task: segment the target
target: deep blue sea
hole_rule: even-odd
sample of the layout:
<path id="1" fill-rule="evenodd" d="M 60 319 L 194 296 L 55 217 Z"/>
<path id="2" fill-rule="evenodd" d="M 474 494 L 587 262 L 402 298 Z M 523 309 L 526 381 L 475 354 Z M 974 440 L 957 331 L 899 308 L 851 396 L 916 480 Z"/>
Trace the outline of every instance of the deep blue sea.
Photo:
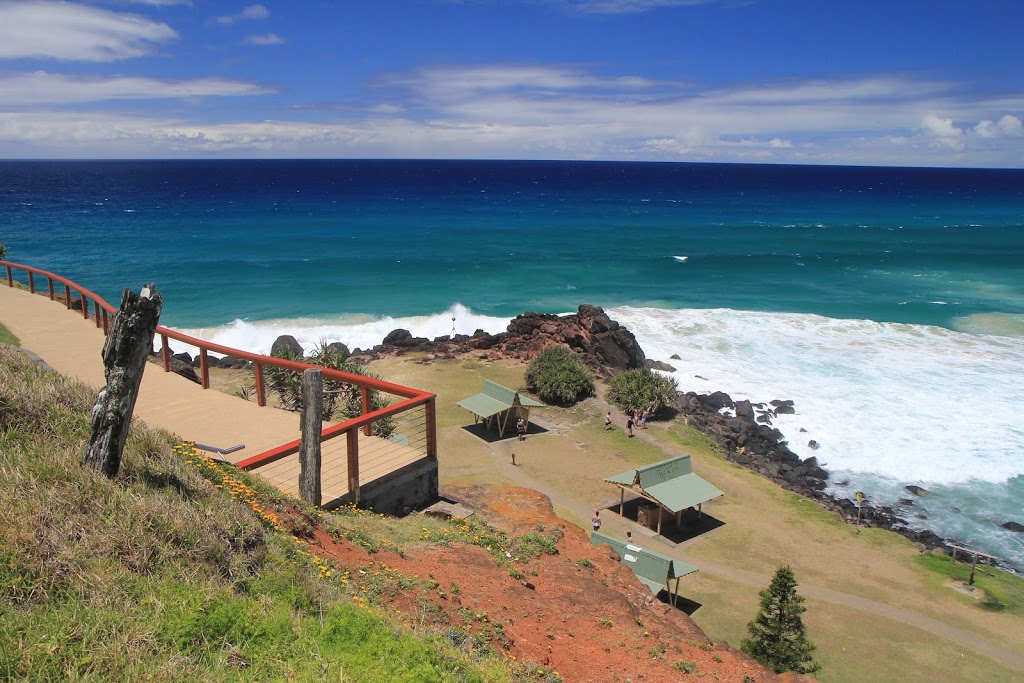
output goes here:
<path id="1" fill-rule="evenodd" d="M 499 331 L 521 311 L 569 312 L 582 303 L 601 305 L 634 332 L 649 357 L 672 363 L 682 390 L 727 391 L 735 398 L 796 400 L 797 414 L 776 420 L 798 455 L 816 455 L 833 474 L 832 487 L 838 495 L 860 490 L 876 502 L 899 505 L 909 520 L 1024 567 L 1024 537 L 998 527 L 1024 516 L 1024 171 L 596 162 L 347 161 L 222 161 L 0 162 L 0 242 L 8 246 L 10 259 L 63 274 L 117 303 L 121 288 L 154 281 L 165 296 L 164 324 L 241 348 L 265 352 L 277 334 L 290 333 L 309 344 L 324 339 L 367 348 L 397 326 L 428 337 L 478 328 Z M 903 505 L 910 483 L 926 486 L 933 494 Z"/>

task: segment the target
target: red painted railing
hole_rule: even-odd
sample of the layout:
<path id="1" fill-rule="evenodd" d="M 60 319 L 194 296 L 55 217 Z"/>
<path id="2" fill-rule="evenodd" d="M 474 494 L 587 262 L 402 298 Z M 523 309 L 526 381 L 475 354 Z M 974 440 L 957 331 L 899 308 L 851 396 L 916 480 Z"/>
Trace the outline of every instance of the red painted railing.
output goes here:
<path id="1" fill-rule="evenodd" d="M 258 405 L 266 406 L 266 389 L 263 370 L 267 365 L 299 373 L 310 368 L 322 369 L 324 377 L 361 387 L 363 415 L 323 429 L 321 436 L 322 441 L 345 435 L 348 441 L 348 474 L 350 490 L 357 491 L 359 487 L 358 429 L 369 437 L 373 422 L 400 414 L 421 406 L 425 407 L 424 441 L 426 457 L 437 457 L 435 394 L 380 380 L 304 363 L 251 353 L 199 339 L 158 325 L 156 333 L 161 338 L 161 357 L 165 372 L 170 372 L 171 353 L 168 341 L 172 339 L 199 349 L 200 376 L 203 389 L 210 388 L 208 354 L 212 352 L 243 359 L 252 363 Z M 73 300 L 80 303 L 84 320 L 95 319 L 95 326 L 107 334 L 117 311 L 100 296 L 70 280 L 50 272 L 22 264 L 0 261 L 6 272 L 7 284 L 13 288 L 15 282 L 14 271 L 22 271 L 26 274 L 29 291 L 37 293 L 36 276 L 46 278 L 48 295 L 51 300 L 63 299 L 67 308 L 71 309 Z M 250 470 L 266 465 L 298 452 L 300 442 L 296 440 L 238 462 L 239 467 Z M 406 399 L 375 411 L 369 411 L 371 389 Z M 64 286 L 63 298 L 55 293 L 55 282 Z"/>

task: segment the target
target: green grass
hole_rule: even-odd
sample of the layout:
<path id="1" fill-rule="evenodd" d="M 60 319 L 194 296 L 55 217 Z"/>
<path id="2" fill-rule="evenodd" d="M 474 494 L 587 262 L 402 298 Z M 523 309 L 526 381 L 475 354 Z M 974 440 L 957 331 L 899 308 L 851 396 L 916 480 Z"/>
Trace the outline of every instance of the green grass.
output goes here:
<path id="1" fill-rule="evenodd" d="M 997 569 L 978 565 L 975 570 L 974 586 L 984 592 L 984 597 L 978 600 L 965 595 L 963 599 L 976 604 L 981 609 L 994 612 L 1005 612 L 1024 616 L 1024 581 L 1019 576 Z M 969 558 L 965 562 L 962 555 L 955 564 L 950 557 L 928 553 L 921 553 L 917 558 L 917 562 L 928 569 L 932 583 L 943 583 L 948 579 L 967 582 L 970 574 L 971 564 Z"/>
<path id="2" fill-rule="evenodd" d="M 523 676 L 495 657 L 462 652 L 442 633 L 410 629 L 358 597 L 373 586 L 350 588 L 335 577 L 327 562 L 311 556 L 292 534 L 279 531 L 283 525 L 302 533 L 302 518 L 318 514 L 297 506 L 297 513 L 285 521 L 281 505 L 296 505 L 235 470 L 212 465 L 181 446 L 173 447 L 168 437 L 133 424 L 119 476 L 113 482 L 80 465 L 95 396 L 86 386 L 40 370 L 17 353 L 0 351 L 0 547 L 0 680 L 67 681 L 280 681 L 513 681 Z M 405 576 L 377 576 L 381 592 L 392 582 L 401 589 Z"/>
<path id="3" fill-rule="evenodd" d="M 0 323 L 0 343 L 4 343 L 16 346 L 20 346 L 20 340 L 2 323 Z"/>

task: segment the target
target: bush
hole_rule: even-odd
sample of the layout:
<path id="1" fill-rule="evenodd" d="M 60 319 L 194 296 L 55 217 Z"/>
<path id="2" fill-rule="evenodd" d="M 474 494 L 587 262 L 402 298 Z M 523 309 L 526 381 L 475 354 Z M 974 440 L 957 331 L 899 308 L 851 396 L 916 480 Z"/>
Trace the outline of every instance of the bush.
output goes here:
<path id="1" fill-rule="evenodd" d="M 526 373 L 527 388 L 538 395 L 545 402 L 562 405 L 569 405 L 594 393 L 594 376 L 584 365 L 577 354 L 567 347 L 559 346 L 551 346 L 544 349 L 533 358 Z"/>
<path id="2" fill-rule="evenodd" d="M 677 393 L 677 383 L 675 379 L 656 373 L 649 369 L 635 369 L 625 371 L 615 376 L 610 383 L 608 399 L 618 407 L 628 412 L 649 410 L 652 414 L 672 403 Z"/>

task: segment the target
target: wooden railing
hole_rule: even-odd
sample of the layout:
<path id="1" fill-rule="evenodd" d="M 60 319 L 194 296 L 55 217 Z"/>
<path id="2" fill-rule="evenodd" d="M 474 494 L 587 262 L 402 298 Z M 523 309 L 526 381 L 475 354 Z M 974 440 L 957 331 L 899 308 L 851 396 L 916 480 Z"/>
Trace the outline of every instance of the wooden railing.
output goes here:
<path id="1" fill-rule="evenodd" d="M 266 406 L 266 386 L 263 369 L 269 366 L 300 373 L 309 368 L 322 369 L 323 377 L 360 387 L 362 398 L 362 415 L 325 428 L 320 435 L 323 441 L 345 436 L 348 448 L 348 482 L 350 490 L 359 491 L 359 473 L 358 430 L 370 437 L 373 423 L 424 406 L 423 445 L 425 457 L 437 458 L 435 394 L 373 378 L 357 375 L 315 365 L 247 352 L 186 335 L 159 325 L 156 332 L 161 341 L 161 360 L 165 372 L 170 372 L 171 351 L 168 340 L 174 340 L 199 349 L 199 368 L 202 387 L 207 390 L 210 386 L 209 365 L 209 352 L 246 360 L 252 364 L 257 401 L 260 406 Z M 107 334 L 117 311 L 100 296 L 70 280 L 50 272 L 22 264 L 0 261 L 6 272 L 7 285 L 13 287 L 16 281 L 14 275 L 16 271 L 25 272 L 29 292 L 37 293 L 37 279 L 45 279 L 50 300 L 62 299 L 69 310 L 75 304 L 80 305 L 84 320 L 95 319 L 95 325 Z M 259 468 L 298 452 L 299 441 L 295 440 L 241 461 L 236 465 L 248 470 Z M 399 396 L 405 400 L 373 411 L 369 411 L 371 390 Z M 63 297 L 56 292 L 55 284 L 63 286 Z"/>

